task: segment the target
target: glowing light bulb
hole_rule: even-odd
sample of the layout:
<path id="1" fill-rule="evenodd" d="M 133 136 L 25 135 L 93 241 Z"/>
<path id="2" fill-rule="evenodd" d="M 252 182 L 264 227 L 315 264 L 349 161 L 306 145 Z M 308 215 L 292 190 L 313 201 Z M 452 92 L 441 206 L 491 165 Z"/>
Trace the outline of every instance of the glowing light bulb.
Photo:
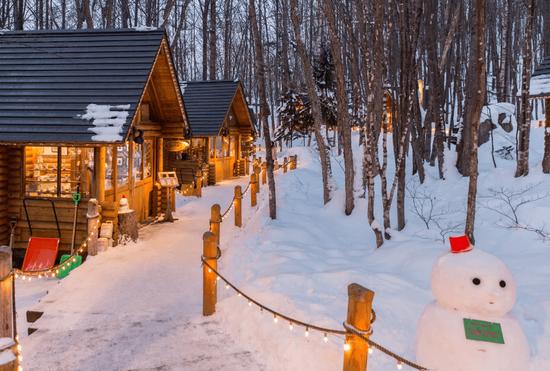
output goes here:
<path id="1" fill-rule="evenodd" d="M 306 327 L 305 333 L 305 337 L 308 337 L 309 335 L 309 329 Z"/>
<path id="2" fill-rule="evenodd" d="M 403 368 L 403 366 L 401 362 L 399 361 L 398 361 L 396 366 L 398 370 L 402 370 Z"/>
<path id="3" fill-rule="evenodd" d="M 209 268 L 208 267 L 208 272 L 211 273 L 213 271 Z"/>
<path id="4" fill-rule="evenodd" d="M 227 289 L 229 289 L 230 287 L 227 283 L 225 287 Z"/>
<path id="5" fill-rule="evenodd" d="M 40 275 L 39 273 L 38 278 L 41 279 L 42 277 L 41 273 Z"/>
<path id="6" fill-rule="evenodd" d="M 248 301 L 248 306 L 252 306 L 252 302 L 250 301 Z"/>
<path id="7" fill-rule="evenodd" d="M 239 297 L 243 296 L 242 295 L 239 291 L 238 296 Z"/>
<path id="8" fill-rule="evenodd" d="M 220 279 L 219 275 L 218 277 L 217 275 L 216 280 L 219 281 Z"/>
<path id="9" fill-rule="evenodd" d="M 323 340 L 326 344 L 328 341 L 328 337 L 326 333 L 325 332 Z"/>
<path id="10" fill-rule="evenodd" d="M 373 354 L 374 350 L 373 348 L 369 348 L 368 351 L 369 354 Z"/>
<path id="11" fill-rule="evenodd" d="M 351 346 L 350 344 L 346 342 L 343 347 L 344 351 L 347 352 L 351 350 Z"/>
<path id="12" fill-rule="evenodd" d="M 274 317 L 273 322 L 276 323 L 278 322 L 278 318 L 275 314 Z"/>
<path id="13" fill-rule="evenodd" d="M 16 280 L 19 276 L 18 274 L 15 274 L 15 275 Z"/>
<path id="14" fill-rule="evenodd" d="M 293 329 L 293 325 L 291 321 L 289 324 L 289 330 L 292 331 Z"/>

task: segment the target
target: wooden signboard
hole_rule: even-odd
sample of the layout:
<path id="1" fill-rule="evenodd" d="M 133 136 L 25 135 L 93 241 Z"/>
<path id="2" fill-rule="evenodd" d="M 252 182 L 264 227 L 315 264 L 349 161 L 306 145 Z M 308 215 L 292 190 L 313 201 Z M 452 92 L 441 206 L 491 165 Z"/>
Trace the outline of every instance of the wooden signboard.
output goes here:
<path id="1" fill-rule="evenodd" d="M 172 171 L 167 171 L 169 172 L 159 172 L 158 175 L 160 185 L 164 188 L 175 188 L 179 186 L 178 178 L 177 177 L 176 172 Z"/>
<path id="2" fill-rule="evenodd" d="M 485 321 L 463 318 L 466 338 L 470 340 L 482 341 L 494 343 L 499 344 L 504 344 L 503 332 L 499 323 L 494 323 Z"/>

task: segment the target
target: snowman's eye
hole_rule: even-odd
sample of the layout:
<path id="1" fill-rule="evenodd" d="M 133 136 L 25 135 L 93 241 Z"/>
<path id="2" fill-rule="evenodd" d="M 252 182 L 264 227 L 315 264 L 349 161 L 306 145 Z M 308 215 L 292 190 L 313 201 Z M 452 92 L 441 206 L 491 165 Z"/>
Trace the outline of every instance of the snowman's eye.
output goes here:
<path id="1" fill-rule="evenodd" d="M 500 287 L 505 288 L 506 286 L 506 281 L 502 280 L 499 282 Z"/>
<path id="2" fill-rule="evenodd" d="M 481 281 L 480 279 L 476 277 L 477 278 L 473 278 L 472 281 L 472 283 L 475 285 L 480 285 Z"/>

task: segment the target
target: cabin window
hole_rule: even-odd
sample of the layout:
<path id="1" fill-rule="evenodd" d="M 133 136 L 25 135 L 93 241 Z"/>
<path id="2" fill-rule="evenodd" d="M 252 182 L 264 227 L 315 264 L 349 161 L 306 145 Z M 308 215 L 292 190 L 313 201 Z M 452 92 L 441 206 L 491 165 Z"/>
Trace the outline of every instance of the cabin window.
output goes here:
<path id="1" fill-rule="evenodd" d="M 25 173 L 26 195 L 33 197 L 71 197 L 73 193 L 79 190 L 83 198 L 91 195 L 94 167 L 93 148 L 66 147 L 25 147 Z"/>
<path id="2" fill-rule="evenodd" d="M 114 147 L 107 147 L 106 149 L 105 164 L 105 190 L 108 190 L 113 189 L 113 163 L 114 151 Z"/>
<path id="3" fill-rule="evenodd" d="M 125 185 L 128 183 L 129 165 L 129 143 L 126 144 L 117 148 L 117 185 Z"/>
<path id="4" fill-rule="evenodd" d="M 222 158 L 224 157 L 223 144 L 223 140 L 221 136 L 217 136 L 216 139 L 216 158 Z"/>
<path id="5" fill-rule="evenodd" d="M 223 157 L 229 157 L 230 155 L 230 137 L 228 136 L 223 136 L 222 138 L 223 142 L 223 146 L 222 149 L 223 153 Z"/>
<path id="6" fill-rule="evenodd" d="M 152 177 L 153 173 L 153 155 L 154 147 L 153 140 L 149 139 L 144 141 L 143 146 L 143 167 L 144 179 L 151 177 Z"/>
<path id="7" fill-rule="evenodd" d="M 133 174 L 134 180 L 143 180 L 143 149 L 142 145 L 138 144 L 131 144 L 134 146 L 133 155 Z"/>
<path id="8" fill-rule="evenodd" d="M 229 155 L 234 158 L 236 158 L 236 145 L 237 141 L 235 136 L 230 136 L 229 138 L 230 142 L 229 143 L 230 153 Z"/>
<path id="9" fill-rule="evenodd" d="M 150 140 L 145 140 L 143 144 L 134 144 L 133 161 L 133 173 L 134 179 L 138 181 L 146 179 L 152 176 L 153 170 L 153 141 L 149 139 Z"/>

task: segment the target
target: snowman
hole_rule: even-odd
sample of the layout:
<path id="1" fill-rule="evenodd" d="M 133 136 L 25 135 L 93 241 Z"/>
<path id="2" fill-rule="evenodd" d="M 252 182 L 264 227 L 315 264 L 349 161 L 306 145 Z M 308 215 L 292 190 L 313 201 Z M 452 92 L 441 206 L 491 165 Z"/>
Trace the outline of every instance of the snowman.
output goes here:
<path id="1" fill-rule="evenodd" d="M 451 252 L 440 257 L 433 266 L 431 286 L 436 302 L 428 305 L 421 316 L 418 326 L 416 352 L 418 363 L 431 370 L 446 371 L 523 371 L 529 369 L 529 347 L 522 329 L 516 318 L 509 313 L 516 300 L 516 284 L 511 273 L 502 261 L 494 256 L 479 250 L 474 250 L 467 236 L 450 237 Z"/>

